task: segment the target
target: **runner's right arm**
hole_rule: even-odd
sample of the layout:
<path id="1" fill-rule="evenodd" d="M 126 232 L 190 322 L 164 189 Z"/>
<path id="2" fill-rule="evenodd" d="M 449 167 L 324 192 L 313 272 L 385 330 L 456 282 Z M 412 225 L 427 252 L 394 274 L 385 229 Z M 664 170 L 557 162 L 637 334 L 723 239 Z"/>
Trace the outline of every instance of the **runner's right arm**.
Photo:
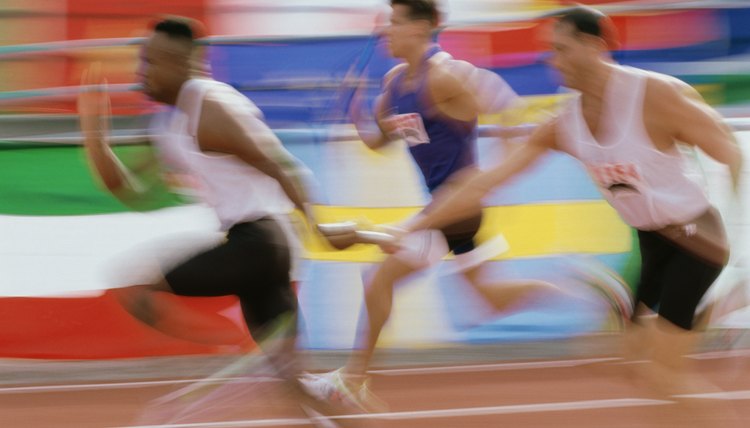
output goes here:
<path id="1" fill-rule="evenodd" d="M 156 159 L 152 156 L 147 159 L 143 159 L 140 166 L 133 171 L 127 168 L 124 164 L 115 154 L 109 145 L 109 125 L 111 118 L 111 104 L 109 95 L 106 88 L 106 81 L 101 74 L 101 66 L 96 64 L 84 72 L 81 84 L 83 88 L 77 99 L 80 126 L 84 141 L 84 149 L 89 165 L 102 184 L 117 198 L 124 204 L 129 207 L 137 210 L 142 208 L 138 201 L 150 187 L 137 177 L 138 172 L 156 167 Z"/>
<path id="2" fill-rule="evenodd" d="M 359 103 L 355 102 L 351 112 L 352 120 L 357 130 L 358 135 L 368 148 L 375 150 L 382 148 L 392 141 L 390 134 L 393 130 L 391 125 L 385 120 L 389 114 L 387 106 L 390 95 L 390 85 L 397 72 L 403 68 L 405 64 L 401 64 L 390 70 L 383 79 L 383 92 L 375 99 L 374 108 L 375 121 L 377 126 L 373 127 L 369 119 L 362 116 Z"/>
<path id="3" fill-rule="evenodd" d="M 502 163 L 488 170 L 469 174 L 464 179 L 442 192 L 433 193 L 433 200 L 407 227 L 404 233 L 426 229 L 437 229 L 469 217 L 481 209 L 482 199 L 495 188 L 527 168 L 548 151 L 557 147 L 555 132 L 556 120 L 552 120 L 538 128 L 532 135 L 527 143 L 511 153 Z"/>

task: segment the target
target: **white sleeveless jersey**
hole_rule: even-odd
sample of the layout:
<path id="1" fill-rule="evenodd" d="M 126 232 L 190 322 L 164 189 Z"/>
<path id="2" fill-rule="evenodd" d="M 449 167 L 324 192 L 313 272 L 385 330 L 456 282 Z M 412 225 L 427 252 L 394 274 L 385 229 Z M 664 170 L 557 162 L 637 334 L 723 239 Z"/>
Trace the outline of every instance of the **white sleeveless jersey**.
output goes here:
<path id="1" fill-rule="evenodd" d="M 626 223 L 640 230 L 656 230 L 671 224 L 682 224 L 694 219 L 707 210 L 710 204 L 703 187 L 690 176 L 687 160 L 676 145 L 668 151 L 661 151 L 656 148 L 650 138 L 643 122 L 643 104 L 647 81 L 651 73 L 629 67 L 616 66 L 608 82 L 600 118 L 601 141 L 597 141 L 592 135 L 583 116 L 580 94 L 573 96 L 558 120 L 558 148 L 570 154 L 582 162 L 608 202 L 615 208 Z"/>
<path id="2" fill-rule="evenodd" d="M 256 220 L 263 217 L 289 214 L 295 208 L 277 181 L 232 155 L 201 151 L 196 136 L 204 98 L 207 92 L 211 91 L 213 96 L 219 96 L 230 105 L 234 114 L 259 133 L 272 132 L 263 121 L 261 112 L 250 100 L 230 86 L 210 79 L 191 79 L 182 86 L 175 107 L 156 117 L 152 126 L 155 143 L 160 157 L 167 168 L 173 172 L 186 175 L 195 181 L 199 198 L 213 208 L 224 231 L 238 223 Z"/>

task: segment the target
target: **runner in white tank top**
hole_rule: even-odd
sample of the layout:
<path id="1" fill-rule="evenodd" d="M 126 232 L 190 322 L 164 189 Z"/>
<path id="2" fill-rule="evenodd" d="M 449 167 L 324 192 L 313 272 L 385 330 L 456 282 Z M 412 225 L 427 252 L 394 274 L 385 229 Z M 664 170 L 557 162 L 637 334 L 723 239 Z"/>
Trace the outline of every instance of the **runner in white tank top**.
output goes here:
<path id="1" fill-rule="evenodd" d="M 209 96 L 231 109 L 230 114 L 238 119 L 256 135 L 268 134 L 266 138 L 274 139 L 269 128 L 263 122 L 261 112 L 252 102 L 229 85 L 208 78 L 192 78 L 181 87 L 175 107 L 156 117 L 153 129 L 154 141 L 164 164 L 169 168 L 190 176 L 198 180 L 200 198 L 215 210 L 224 231 L 235 224 L 270 216 L 287 215 L 294 209 L 293 205 L 277 181 L 236 156 L 222 153 L 208 153 L 201 150 L 197 135 L 204 100 Z"/>
<path id="2" fill-rule="evenodd" d="M 591 8 L 577 7 L 561 14 L 554 28 L 551 63 L 559 72 L 567 86 L 576 92 L 559 117 L 539 127 L 526 143 L 501 164 L 466 181 L 453 192 L 436 201 L 420 219 L 411 225 L 410 230 L 438 227 L 464 217 L 481 204 L 481 200 L 490 190 L 526 168 L 550 149 L 563 150 L 582 161 L 606 198 L 626 222 L 638 229 L 642 262 L 632 334 L 638 347 L 636 357 L 653 357 L 656 368 L 648 378 L 662 392 L 673 394 L 692 392 L 682 374 L 686 355 L 694 344 L 697 335 L 689 334 L 698 302 L 721 271 L 728 258 L 728 244 L 718 212 L 711 207 L 700 186 L 688 178 L 677 144 L 696 147 L 729 168 L 736 196 L 742 162 L 742 156 L 733 136 L 718 114 L 704 102 L 696 91 L 686 84 L 671 77 L 614 64 L 607 50 L 615 45 L 614 28 L 607 17 Z M 658 310 L 656 322 L 648 322 L 646 316 Z"/>
<path id="3" fill-rule="evenodd" d="M 703 188 L 686 174 L 684 156 L 675 144 L 663 151 L 656 148 L 644 126 L 643 119 L 643 102 L 648 79 L 670 79 L 633 68 L 613 65 L 603 98 L 603 107 L 599 119 L 599 132 L 596 138 L 592 135 L 581 108 L 582 98 L 580 93 L 575 94 L 565 107 L 558 121 L 558 149 L 567 152 L 582 162 L 608 202 L 616 209 L 626 223 L 640 230 L 657 230 L 671 224 L 687 223 L 705 212 L 710 205 Z"/>
<path id="4" fill-rule="evenodd" d="M 207 316 L 163 300 L 159 291 L 188 296 L 237 295 L 247 327 L 262 350 L 273 349 L 267 356 L 291 389 L 309 404 L 313 404 L 299 387 L 295 345 L 297 305 L 296 297 L 290 283 L 290 246 L 286 232 L 286 221 L 281 221 L 295 206 L 309 217 L 309 224 L 314 225 L 297 163 L 263 121 L 261 113 L 254 104 L 229 86 L 198 75 L 199 71 L 194 66 L 198 51 L 191 22 L 180 19 L 166 19 L 156 24 L 142 49 L 138 74 L 146 95 L 171 108 L 157 120 L 158 135 L 154 138 L 164 165 L 175 172 L 190 175 L 197 183 L 201 199 L 214 209 L 227 236 L 225 242 L 186 260 L 166 273 L 162 279 L 152 284 L 132 286 L 116 290 L 114 294 L 128 311 L 141 321 L 168 334 L 182 339 L 213 344 L 225 344 L 226 339 L 215 329 L 206 328 Z M 84 77 L 83 84 L 99 89 L 82 93 L 79 97 L 79 111 L 86 152 L 92 167 L 108 190 L 126 203 L 142 195 L 138 180 L 117 158 L 107 144 L 106 125 L 109 121 L 109 100 L 99 68 L 92 67 Z"/>
<path id="5" fill-rule="evenodd" d="M 264 122 L 262 112 L 249 99 L 227 84 L 203 77 L 187 80 L 180 89 L 175 106 L 155 116 L 150 130 L 162 164 L 168 171 L 189 176 L 199 199 L 214 210 L 224 232 L 236 224 L 252 221 L 265 217 L 271 217 L 281 226 L 289 242 L 292 253 L 292 280 L 299 280 L 299 266 L 303 251 L 301 242 L 292 224 L 291 215 L 294 205 L 276 180 L 233 155 L 222 153 L 208 153 L 201 150 L 197 138 L 197 132 L 204 101 L 207 96 L 226 105 L 230 114 L 245 125 L 261 142 L 265 139 L 275 144 L 276 138 Z M 296 167 L 296 173 L 309 174 L 301 165 Z M 278 147 L 271 147 L 274 151 L 284 150 Z"/>

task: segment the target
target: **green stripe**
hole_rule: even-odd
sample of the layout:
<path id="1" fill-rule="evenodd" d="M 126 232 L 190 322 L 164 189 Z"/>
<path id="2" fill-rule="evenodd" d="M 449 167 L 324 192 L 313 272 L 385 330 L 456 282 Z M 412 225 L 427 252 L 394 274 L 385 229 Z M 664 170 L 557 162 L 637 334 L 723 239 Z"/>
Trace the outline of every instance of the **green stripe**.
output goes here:
<path id="1" fill-rule="evenodd" d="M 728 74 L 724 75 L 697 75 L 681 76 L 685 81 L 698 88 L 698 89 L 709 104 L 717 106 L 737 104 L 750 100 L 750 75 L 739 75 Z"/>
<path id="2" fill-rule="evenodd" d="M 16 149 L 0 148 L 0 214 L 19 215 L 73 215 L 114 213 L 130 211 L 95 182 L 86 163 L 85 156 L 81 147 L 63 146 L 50 148 Z M 177 195 L 170 193 L 161 181 L 156 171 L 148 171 L 144 179 L 151 188 L 138 208 L 144 210 L 156 209 L 180 204 L 181 200 Z M 153 150 L 147 146 L 124 146 L 115 148 L 116 152 L 126 165 L 131 165 L 146 157 L 153 156 Z"/>

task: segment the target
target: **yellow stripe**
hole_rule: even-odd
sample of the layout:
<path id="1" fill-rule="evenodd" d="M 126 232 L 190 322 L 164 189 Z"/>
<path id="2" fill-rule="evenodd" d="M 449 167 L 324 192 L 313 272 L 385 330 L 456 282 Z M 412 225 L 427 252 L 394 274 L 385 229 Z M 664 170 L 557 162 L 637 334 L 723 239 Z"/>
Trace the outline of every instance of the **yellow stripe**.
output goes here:
<path id="1" fill-rule="evenodd" d="M 700 94 L 706 101 L 710 105 L 718 105 L 725 104 L 726 102 L 725 85 L 721 84 L 697 84 L 699 85 L 694 85 L 694 89 L 698 91 Z"/>
<path id="2" fill-rule="evenodd" d="M 604 201 L 573 202 L 493 207 L 486 208 L 484 220 L 478 235 L 479 243 L 502 232 L 510 245 L 510 250 L 496 258 L 497 260 L 521 257 L 537 257 L 555 255 L 563 253 L 579 253 L 600 254 L 629 252 L 632 244 L 630 228 L 623 223 L 615 211 Z M 372 208 L 317 206 L 316 213 L 320 222 L 330 222 L 353 220 L 368 224 L 396 223 L 417 212 L 419 208 L 413 207 L 391 208 Z M 383 255 L 375 245 L 356 245 L 344 251 L 336 251 L 325 246 L 320 238 L 307 236 L 305 244 L 310 259 L 323 261 L 376 262 L 383 260 Z"/>
<path id="3" fill-rule="evenodd" d="M 482 115 L 479 119 L 479 123 L 483 125 L 490 124 L 494 125 L 513 126 L 524 124 L 541 124 L 557 114 L 564 100 L 570 98 L 571 94 L 557 94 L 553 95 L 523 96 L 523 102 L 520 107 L 506 109 L 502 113 L 487 115 Z"/>

